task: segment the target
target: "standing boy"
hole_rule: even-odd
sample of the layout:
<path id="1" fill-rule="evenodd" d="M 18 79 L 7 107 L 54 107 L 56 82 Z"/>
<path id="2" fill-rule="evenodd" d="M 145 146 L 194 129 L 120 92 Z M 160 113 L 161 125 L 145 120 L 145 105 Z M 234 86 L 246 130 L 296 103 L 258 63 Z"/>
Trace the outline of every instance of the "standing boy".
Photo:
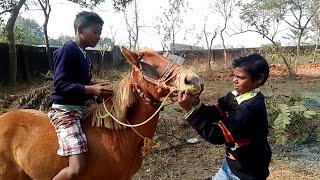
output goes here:
<path id="1" fill-rule="evenodd" d="M 211 178 L 214 180 L 237 180 L 241 179 L 250 180 L 266 179 L 269 174 L 268 168 L 271 157 L 271 150 L 267 140 L 268 132 L 268 125 L 267 114 L 264 97 L 259 91 L 259 87 L 263 85 L 269 76 L 269 67 L 267 61 L 261 56 L 257 54 L 253 54 L 248 56 L 237 59 L 233 62 L 234 69 L 233 80 L 234 90 L 218 100 L 217 104 L 210 106 L 201 104 L 200 99 L 192 96 L 185 92 L 180 92 L 178 96 L 178 100 L 182 108 L 188 112 L 185 117 L 188 123 L 205 139 L 214 144 L 226 144 L 226 158 L 222 163 L 221 167 L 217 173 Z"/>
<path id="2" fill-rule="evenodd" d="M 93 95 L 104 96 L 108 91 L 100 84 L 92 85 L 91 81 L 92 75 L 91 76 L 92 65 L 91 61 L 85 51 L 85 48 L 90 47 L 95 47 L 99 40 L 104 22 L 100 16 L 96 13 L 82 11 L 76 17 L 74 22 L 75 38 L 76 39 L 67 41 L 64 45 L 55 51 L 53 55 L 54 65 L 54 89 L 51 95 L 51 97 L 53 104 L 48 114 L 50 120 L 56 131 L 58 137 L 59 147 L 57 154 L 61 156 L 67 156 L 69 159 L 69 165 L 60 171 L 53 179 L 73 179 L 83 173 L 86 168 L 86 158 L 84 153 L 88 151 L 86 138 L 81 128 L 81 122 L 83 118 L 82 113 L 84 109 L 85 102 L 90 99 Z"/>

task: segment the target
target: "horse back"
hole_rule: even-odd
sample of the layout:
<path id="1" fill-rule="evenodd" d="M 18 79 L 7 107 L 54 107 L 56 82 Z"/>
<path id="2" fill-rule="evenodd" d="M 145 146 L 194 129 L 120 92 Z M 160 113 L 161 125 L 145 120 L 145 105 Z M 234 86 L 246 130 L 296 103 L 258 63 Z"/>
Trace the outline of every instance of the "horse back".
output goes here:
<path id="1" fill-rule="evenodd" d="M 0 116 L 0 164 L 2 163 L 6 165 L 13 165 L 17 169 L 22 171 L 32 177 L 47 177 L 48 173 L 54 175 L 63 167 L 67 165 L 67 161 L 62 158 L 59 158 L 56 152 L 58 148 L 57 138 L 53 127 L 50 123 L 46 113 L 36 110 L 24 109 L 10 111 Z M 46 172 L 46 174 L 41 175 L 41 172 Z M 61 166 L 54 166 L 55 163 Z M 0 176 L 1 174 L 1 165 L 0 167 Z"/>

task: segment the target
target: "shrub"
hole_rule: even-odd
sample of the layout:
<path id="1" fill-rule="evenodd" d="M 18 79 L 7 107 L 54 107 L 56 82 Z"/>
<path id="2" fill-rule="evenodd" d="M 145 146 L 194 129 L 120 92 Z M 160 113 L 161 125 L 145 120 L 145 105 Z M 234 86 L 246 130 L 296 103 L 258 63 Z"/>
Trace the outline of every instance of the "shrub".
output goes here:
<path id="1" fill-rule="evenodd" d="M 320 141 L 320 130 L 319 125 L 317 122 L 317 118 L 319 117 L 319 113 L 315 111 L 319 109 L 320 99 L 304 95 L 293 94 L 291 95 L 277 95 L 276 97 L 273 95 L 267 98 L 267 104 L 268 106 L 270 123 L 274 131 L 275 138 L 276 144 L 283 145 L 290 141 L 298 143 L 302 143 L 312 141 Z"/>

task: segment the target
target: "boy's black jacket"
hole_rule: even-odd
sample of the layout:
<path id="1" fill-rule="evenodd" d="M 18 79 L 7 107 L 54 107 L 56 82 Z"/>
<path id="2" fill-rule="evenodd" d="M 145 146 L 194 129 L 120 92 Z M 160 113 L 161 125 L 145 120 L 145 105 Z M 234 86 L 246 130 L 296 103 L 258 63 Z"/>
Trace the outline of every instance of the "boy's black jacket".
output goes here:
<path id="1" fill-rule="evenodd" d="M 221 144 L 225 143 L 225 138 L 220 128 L 216 124 L 220 119 L 231 133 L 235 141 L 239 139 L 249 139 L 249 144 L 241 147 L 233 151 L 226 145 L 226 155 L 231 154 L 236 160 L 226 157 L 227 162 L 232 172 L 241 179 L 265 179 L 268 177 L 269 173 L 268 167 L 271 159 L 271 150 L 267 140 L 268 132 L 268 124 L 267 115 L 264 97 L 260 92 L 254 97 L 244 101 L 239 105 L 235 99 L 235 97 L 231 92 L 218 100 L 220 110 L 227 112 L 228 116 L 222 116 L 221 113 L 216 106 L 212 106 L 202 105 L 191 117 L 187 119 L 188 123 L 205 139 L 214 144 Z"/>

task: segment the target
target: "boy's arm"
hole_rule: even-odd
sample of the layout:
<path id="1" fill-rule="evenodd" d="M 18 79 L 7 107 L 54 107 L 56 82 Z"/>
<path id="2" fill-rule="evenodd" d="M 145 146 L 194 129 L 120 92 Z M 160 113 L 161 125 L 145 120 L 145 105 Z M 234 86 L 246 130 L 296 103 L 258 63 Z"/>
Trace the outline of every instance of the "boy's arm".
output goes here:
<path id="1" fill-rule="evenodd" d="M 112 95 L 113 97 L 113 90 L 107 88 L 104 83 L 97 83 L 99 84 L 89 85 L 85 86 L 85 92 L 86 94 L 90 94 L 98 96 L 104 99 L 109 99 Z"/>
<path id="2" fill-rule="evenodd" d="M 228 93 L 228 94 L 218 99 L 218 100 L 215 104 L 219 109 L 222 112 L 228 112 L 229 108 L 230 109 L 229 105 L 230 97 L 231 96 L 233 95 L 230 93 Z"/>
<path id="3" fill-rule="evenodd" d="M 54 82 L 55 90 L 67 94 L 75 94 L 80 96 L 85 94 L 85 86 L 79 83 L 75 83 L 73 82 L 74 68 L 75 64 L 71 61 L 76 58 L 76 54 L 75 54 L 73 49 L 69 47 L 63 47 L 63 52 L 58 53 L 60 54 L 55 54 L 54 58 L 56 62 L 54 67 L 55 71 L 54 76 Z"/>
<path id="4" fill-rule="evenodd" d="M 202 104 L 200 108 L 186 119 L 189 125 L 191 125 L 198 133 L 201 136 L 208 141 L 214 144 L 222 144 L 226 141 L 224 141 L 224 137 L 221 130 L 217 124 L 216 123 L 222 118 L 218 109 L 214 106 L 209 106 Z"/>

